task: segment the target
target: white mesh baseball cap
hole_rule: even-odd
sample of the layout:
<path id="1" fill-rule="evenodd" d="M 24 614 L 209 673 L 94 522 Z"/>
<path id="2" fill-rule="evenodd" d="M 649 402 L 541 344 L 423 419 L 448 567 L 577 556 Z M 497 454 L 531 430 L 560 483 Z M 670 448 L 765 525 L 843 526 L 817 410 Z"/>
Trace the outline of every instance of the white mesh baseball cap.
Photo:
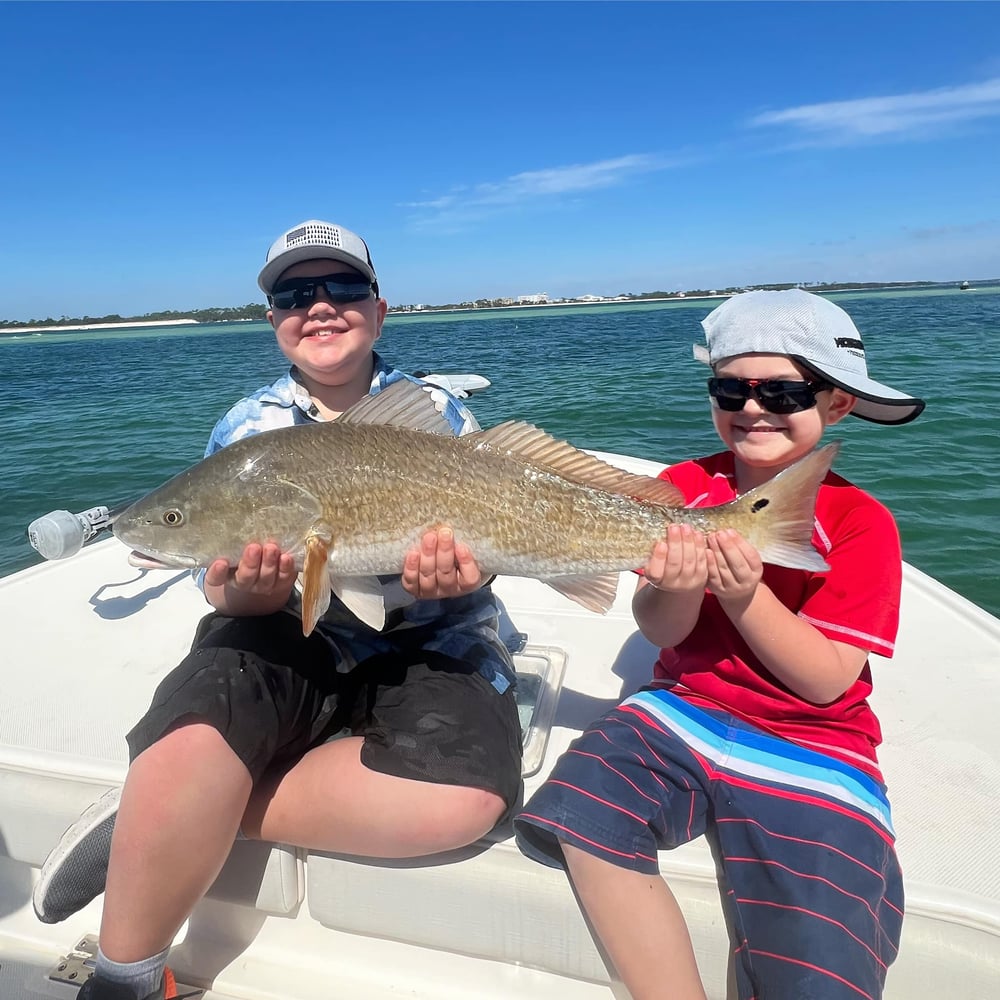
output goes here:
<path id="1" fill-rule="evenodd" d="M 711 312 L 702 322 L 707 345 L 694 344 L 694 358 L 713 366 L 728 358 L 754 353 L 787 355 L 833 384 L 859 397 L 852 414 L 879 424 L 903 424 L 915 419 L 925 407 L 925 402 L 871 379 L 868 375 L 862 338 L 854 323 L 845 311 L 827 299 L 800 289 L 776 291 L 761 290 L 734 295 Z"/>
<path id="2" fill-rule="evenodd" d="M 272 245 L 268 251 L 265 264 L 258 277 L 258 285 L 266 295 L 270 295 L 279 277 L 287 268 L 301 261 L 317 259 L 329 259 L 345 263 L 367 277 L 372 283 L 378 296 L 377 278 L 367 245 L 360 236 L 341 226 L 317 220 L 307 220 L 283 233 Z"/>

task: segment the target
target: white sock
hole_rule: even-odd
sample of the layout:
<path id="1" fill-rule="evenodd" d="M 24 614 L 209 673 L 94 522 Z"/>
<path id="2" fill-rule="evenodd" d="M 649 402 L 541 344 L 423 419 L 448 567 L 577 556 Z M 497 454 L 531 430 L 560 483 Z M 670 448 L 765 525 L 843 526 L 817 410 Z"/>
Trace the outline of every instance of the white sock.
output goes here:
<path id="1" fill-rule="evenodd" d="M 162 982 L 169 949 L 165 949 L 160 953 L 149 958 L 130 963 L 118 963 L 107 958 L 99 947 L 97 955 L 95 970 L 97 974 L 108 981 L 126 985 L 133 989 L 139 998 L 144 998 L 158 990 Z"/>

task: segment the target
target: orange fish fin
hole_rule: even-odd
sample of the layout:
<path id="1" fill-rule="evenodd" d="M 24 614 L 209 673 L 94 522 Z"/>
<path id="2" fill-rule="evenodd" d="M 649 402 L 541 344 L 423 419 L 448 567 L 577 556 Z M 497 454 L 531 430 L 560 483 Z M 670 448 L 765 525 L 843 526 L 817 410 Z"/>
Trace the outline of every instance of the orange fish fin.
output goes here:
<path id="1" fill-rule="evenodd" d="M 487 449 L 514 457 L 535 467 L 545 469 L 571 482 L 606 492 L 628 496 L 639 500 L 670 507 L 684 507 L 684 497 L 677 487 L 663 480 L 627 472 L 550 435 L 531 424 L 515 421 L 508 421 L 487 430 L 467 435 L 460 439 L 466 446 Z"/>
<path id="2" fill-rule="evenodd" d="M 328 542 L 316 535 L 309 535 L 305 542 L 304 566 L 301 574 L 302 582 L 302 623 L 304 636 L 310 635 L 319 620 L 329 607 L 331 591 L 328 563 Z"/>
<path id="3" fill-rule="evenodd" d="M 542 582 L 589 610 L 601 614 L 607 613 L 615 602 L 620 577 L 618 573 L 609 573 L 597 576 L 563 576 L 552 578 L 545 578 Z"/>

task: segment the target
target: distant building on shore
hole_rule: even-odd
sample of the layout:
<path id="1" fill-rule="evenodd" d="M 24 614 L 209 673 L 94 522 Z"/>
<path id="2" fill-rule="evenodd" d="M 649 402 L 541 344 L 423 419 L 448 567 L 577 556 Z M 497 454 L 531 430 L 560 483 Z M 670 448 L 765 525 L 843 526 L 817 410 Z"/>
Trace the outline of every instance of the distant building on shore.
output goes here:
<path id="1" fill-rule="evenodd" d="M 519 305 L 535 305 L 548 303 L 549 299 L 548 293 L 544 292 L 517 296 L 517 301 Z"/>

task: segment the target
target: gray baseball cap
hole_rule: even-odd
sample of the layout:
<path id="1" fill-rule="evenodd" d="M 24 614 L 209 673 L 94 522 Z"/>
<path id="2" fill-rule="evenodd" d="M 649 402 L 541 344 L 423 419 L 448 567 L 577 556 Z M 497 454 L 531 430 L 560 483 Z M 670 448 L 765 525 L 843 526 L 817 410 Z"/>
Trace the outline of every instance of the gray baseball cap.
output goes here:
<path id="1" fill-rule="evenodd" d="M 377 278 L 367 245 L 363 239 L 352 231 L 338 225 L 318 220 L 307 220 L 283 233 L 272 245 L 268 251 L 265 264 L 258 277 L 258 285 L 266 295 L 271 295 L 278 278 L 287 268 L 301 261 L 317 259 L 328 259 L 345 263 L 367 277 L 373 284 L 378 296 Z"/>
<path id="2" fill-rule="evenodd" d="M 778 354 L 788 356 L 831 383 L 859 397 L 852 414 L 879 424 L 903 424 L 915 419 L 925 407 L 925 402 L 871 379 L 868 375 L 864 347 L 860 333 L 849 315 L 841 308 L 824 297 L 798 289 L 777 291 L 753 291 L 734 295 L 711 312 L 702 322 L 707 345 L 694 344 L 694 358 L 713 366 L 728 358 L 754 353 Z"/>

